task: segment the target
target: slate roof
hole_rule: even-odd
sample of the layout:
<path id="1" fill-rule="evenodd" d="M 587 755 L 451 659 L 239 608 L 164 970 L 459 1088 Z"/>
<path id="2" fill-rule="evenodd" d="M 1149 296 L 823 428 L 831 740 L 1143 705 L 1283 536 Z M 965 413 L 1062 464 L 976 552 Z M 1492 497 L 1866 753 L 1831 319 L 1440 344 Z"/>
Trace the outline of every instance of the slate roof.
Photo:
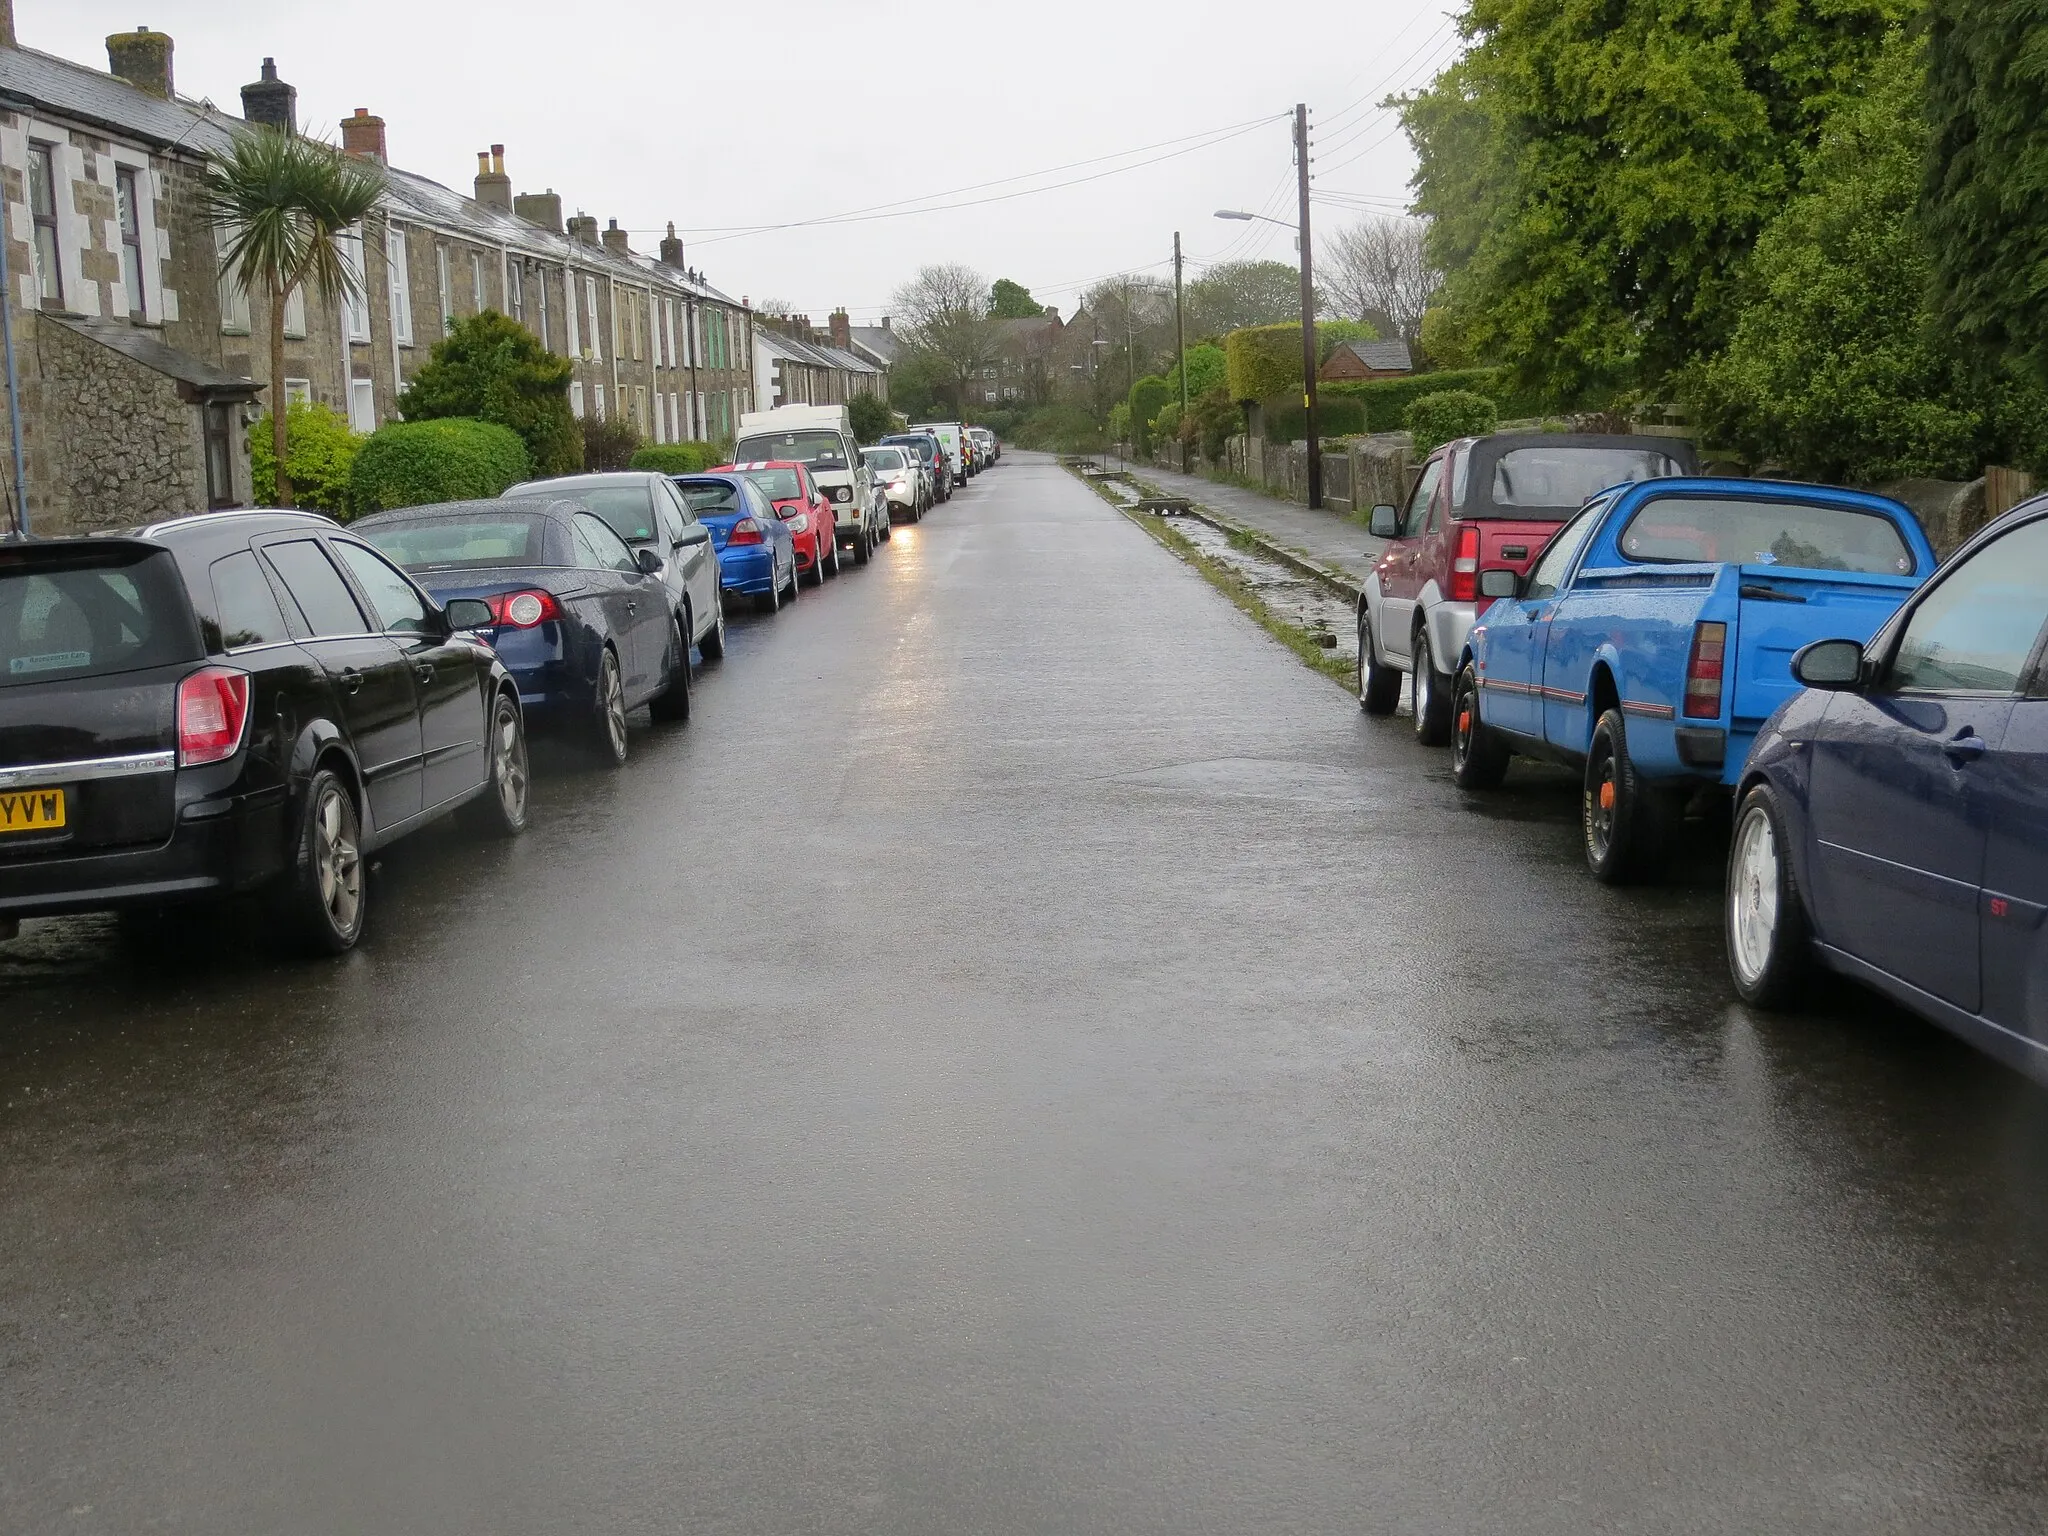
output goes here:
<path id="1" fill-rule="evenodd" d="M 900 358 L 903 346 L 900 335 L 890 327 L 872 326 L 850 327 L 850 338 L 855 344 L 882 361 L 886 365 L 891 365 Z"/>
<path id="2" fill-rule="evenodd" d="M 219 368 L 164 343 L 154 331 L 132 325 L 126 321 L 48 313 L 42 318 L 110 348 L 147 368 L 211 394 L 253 397 L 261 388 L 253 379 Z"/>

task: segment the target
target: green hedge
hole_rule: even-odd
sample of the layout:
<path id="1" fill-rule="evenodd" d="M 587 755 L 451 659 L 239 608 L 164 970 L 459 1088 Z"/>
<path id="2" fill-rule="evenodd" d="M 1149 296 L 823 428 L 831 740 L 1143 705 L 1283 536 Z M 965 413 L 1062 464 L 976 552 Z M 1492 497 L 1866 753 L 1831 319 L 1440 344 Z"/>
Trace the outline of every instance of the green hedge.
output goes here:
<path id="1" fill-rule="evenodd" d="M 1321 386 L 1320 397 L 1326 403 L 1340 398 L 1359 400 L 1365 408 L 1365 432 L 1391 432 L 1403 429 L 1409 404 L 1427 395 L 1456 389 L 1484 395 L 1498 404 L 1500 415 L 1510 418 L 1542 414 L 1542 403 L 1508 390 L 1500 370 L 1483 368 L 1434 372 L 1389 379 L 1333 382 Z"/>
<path id="2" fill-rule="evenodd" d="M 1353 399 L 1333 398 L 1318 391 L 1318 420 L 1319 438 L 1327 439 L 1366 432 L 1366 411 L 1363 403 Z M 1303 440 L 1306 434 L 1306 411 L 1300 404 L 1291 401 L 1284 404 L 1269 404 L 1265 417 L 1269 441 L 1291 443 Z"/>
<path id="3" fill-rule="evenodd" d="M 1303 390 L 1301 327 L 1296 323 L 1244 328 L 1230 332 L 1224 339 L 1227 384 L 1233 399 L 1240 401 L 1265 401 L 1282 395 L 1298 399 Z"/>
<path id="4" fill-rule="evenodd" d="M 460 500 L 492 498 L 528 477 L 530 463 L 524 442 L 510 428 L 470 418 L 445 418 L 389 424 L 372 433 L 356 456 L 351 472 L 350 500 L 358 513 Z"/>
<path id="5" fill-rule="evenodd" d="M 352 430 L 346 418 L 329 407 L 295 400 L 287 406 L 287 472 L 293 487 L 295 506 L 345 517 L 350 513 L 349 488 L 353 461 L 367 437 Z M 266 412 L 248 431 L 254 503 L 259 506 L 274 506 L 277 492 L 272 417 Z"/>
<path id="6" fill-rule="evenodd" d="M 701 441 L 643 446 L 630 457 L 631 469 L 659 472 L 672 475 L 698 473 L 724 461 L 720 445 Z"/>
<path id="7" fill-rule="evenodd" d="M 1489 434 L 1497 428 L 1498 414 L 1494 401 L 1481 394 L 1466 390 L 1449 390 L 1426 395 L 1411 402 L 1405 413 L 1404 421 L 1413 438 L 1417 455 L 1427 454 L 1440 444 L 1459 438 Z"/>

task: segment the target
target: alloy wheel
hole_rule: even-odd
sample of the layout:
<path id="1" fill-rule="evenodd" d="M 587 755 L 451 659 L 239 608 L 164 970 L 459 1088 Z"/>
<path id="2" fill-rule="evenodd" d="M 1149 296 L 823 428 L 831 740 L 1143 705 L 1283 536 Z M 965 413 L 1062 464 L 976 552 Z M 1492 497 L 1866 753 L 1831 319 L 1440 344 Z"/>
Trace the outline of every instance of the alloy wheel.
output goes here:
<path id="1" fill-rule="evenodd" d="M 354 809 L 344 791 L 334 784 L 325 785 L 316 813 L 314 860 L 321 899 L 334 932 L 341 935 L 353 934 L 360 912 L 362 872 Z"/>
<path id="2" fill-rule="evenodd" d="M 1770 963 L 1779 925 L 1780 868 L 1775 833 L 1769 814 L 1762 805 L 1751 805 L 1736 832 L 1732 877 L 1729 882 L 1731 952 L 1740 980 L 1753 987 Z"/>
<path id="3" fill-rule="evenodd" d="M 626 750 L 627 724 L 622 678 L 616 657 L 607 650 L 604 661 L 601 682 L 603 693 L 604 725 L 615 755 L 622 756 Z"/>
<path id="4" fill-rule="evenodd" d="M 507 823 L 516 824 L 523 820 L 529 784 L 527 753 L 519 715 L 509 704 L 502 704 L 498 713 L 493 741 L 493 775 L 502 809 Z"/>

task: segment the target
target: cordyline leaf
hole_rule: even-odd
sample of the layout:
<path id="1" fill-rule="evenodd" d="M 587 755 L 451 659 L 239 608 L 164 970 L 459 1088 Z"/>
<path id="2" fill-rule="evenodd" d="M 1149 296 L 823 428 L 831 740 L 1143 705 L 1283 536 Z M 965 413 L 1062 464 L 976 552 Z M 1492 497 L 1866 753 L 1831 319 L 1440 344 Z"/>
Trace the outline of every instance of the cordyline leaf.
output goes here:
<path id="1" fill-rule="evenodd" d="M 326 143 L 275 127 L 255 126 L 237 132 L 229 149 L 210 162 L 203 196 L 208 217 L 233 233 L 221 267 L 249 290 L 288 294 L 308 285 L 328 296 L 356 297 L 363 287 L 360 275 L 343 260 L 334 239 L 376 207 L 385 186 L 382 171 L 375 163 L 344 155 Z"/>

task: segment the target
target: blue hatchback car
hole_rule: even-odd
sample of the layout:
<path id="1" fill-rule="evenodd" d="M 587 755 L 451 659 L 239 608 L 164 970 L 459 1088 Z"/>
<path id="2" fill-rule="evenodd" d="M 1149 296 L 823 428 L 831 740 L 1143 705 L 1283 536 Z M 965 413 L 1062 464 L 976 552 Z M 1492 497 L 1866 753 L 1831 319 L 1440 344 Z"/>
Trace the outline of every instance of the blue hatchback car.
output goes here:
<path id="1" fill-rule="evenodd" d="M 708 527 L 719 559 L 721 591 L 752 596 L 760 610 L 775 613 L 785 599 L 794 602 L 800 589 L 793 535 L 764 493 L 742 474 L 702 473 L 675 477 L 676 486 L 700 522 Z"/>
<path id="2" fill-rule="evenodd" d="M 1867 984 L 2041 1081 L 2048 1082 L 2048 656 L 2048 496 L 2017 508 L 1966 543 L 1867 644 L 1830 638 L 1808 645 L 1794 658 L 1794 676 L 1805 686 L 1766 723 L 1741 775 L 1725 902 L 1730 971 L 1743 998 L 1765 1007 L 1790 1001 L 1815 960 Z"/>

